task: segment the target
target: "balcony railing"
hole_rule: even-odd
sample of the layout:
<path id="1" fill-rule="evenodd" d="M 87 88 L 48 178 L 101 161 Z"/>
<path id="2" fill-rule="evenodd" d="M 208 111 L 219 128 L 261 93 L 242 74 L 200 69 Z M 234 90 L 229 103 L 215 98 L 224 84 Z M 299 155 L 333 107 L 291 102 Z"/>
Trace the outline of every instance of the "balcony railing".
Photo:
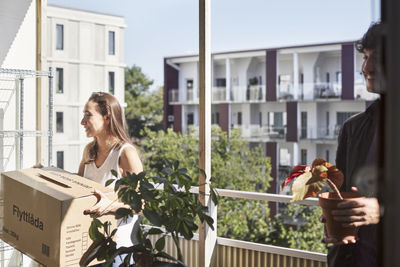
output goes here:
<path id="1" fill-rule="evenodd" d="M 318 139 L 323 140 L 323 139 L 327 140 L 331 139 L 336 140 L 338 137 L 340 130 L 340 125 L 331 125 L 333 126 L 325 127 L 303 127 L 299 129 L 299 138 L 302 139 L 308 139 L 313 140 Z"/>
<path id="2" fill-rule="evenodd" d="M 217 237 L 214 255 L 210 266 L 215 267 L 232 267 L 249 266 L 253 267 L 272 266 L 277 266 L 281 267 L 292 266 L 304 267 L 308 266 L 315 267 L 313 266 L 323 267 L 327 266 L 327 261 L 326 254 L 282 247 L 220 237 Z M 226 197 L 238 199 L 244 199 L 282 203 L 290 203 L 291 196 L 265 193 L 230 190 L 226 189 L 217 189 L 218 194 L 222 197 Z M 194 267 L 198 267 L 198 249 L 199 245 L 198 236 L 196 234 L 192 240 L 180 239 L 184 259 L 188 266 Z M 166 252 L 176 257 L 176 251 L 171 237 L 166 237 Z M 319 201 L 314 197 L 297 203 L 304 205 L 317 206 Z M 192 193 L 198 193 L 198 187 L 192 187 Z M 154 242 L 161 236 L 153 236 L 151 241 Z"/>
<path id="3" fill-rule="evenodd" d="M 265 101 L 266 97 L 265 89 L 265 85 L 250 85 L 248 86 L 232 86 L 231 92 L 230 95 L 230 100 L 233 102 L 261 102 Z"/>
<path id="4" fill-rule="evenodd" d="M 327 83 L 325 82 L 323 83 L 315 83 L 314 85 L 314 89 L 315 99 L 336 99 L 341 97 L 341 83 L 335 82 L 331 83 Z"/>
<path id="5" fill-rule="evenodd" d="M 226 101 L 226 87 L 213 87 L 212 90 L 212 102 Z"/>
<path id="6" fill-rule="evenodd" d="M 186 102 L 193 103 L 198 103 L 199 100 L 197 95 L 195 94 L 195 90 L 193 89 L 187 89 L 186 94 Z"/>
<path id="7" fill-rule="evenodd" d="M 332 83 L 318 83 L 304 83 L 300 84 L 300 83 L 296 85 L 291 83 L 289 84 L 277 85 L 277 99 L 282 101 L 299 100 L 305 100 L 328 99 L 339 99 L 341 96 L 341 83 L 334 82 Z"/>
<path id="8" fill-rule="evenodd" d="M 169 90 L 168 95 L 168 100 L 170 104 L 173 103 L 179 102 L 179 90 L 177 89 L 171 89 L 173 90 Z"/>
<path id="9" fill-rule="evenodd" d="M 247 126 L 241 125 L 233 125 L 232 129 L 240 129 L 241 133 L 242 138 L 254 138 L 274 140 L 284 139 L 286 136 L 286 127 L 284 126 L 264 126 L 256 125 L 252 124 Z"/>

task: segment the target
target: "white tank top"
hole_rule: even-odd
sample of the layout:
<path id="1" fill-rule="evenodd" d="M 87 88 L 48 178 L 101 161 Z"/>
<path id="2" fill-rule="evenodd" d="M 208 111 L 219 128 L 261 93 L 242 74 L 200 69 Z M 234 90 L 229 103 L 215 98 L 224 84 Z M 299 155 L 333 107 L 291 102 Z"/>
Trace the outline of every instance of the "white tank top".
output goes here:
<path id="1" fill-rule="evenodd" d="M 101 166 L 97 167 L 94 162 L 85 165 L 84 172 L 83 176 L 104 185 L 110 179 L 119 179 L 123 176 L 119 171 L 119 159 L 122 151 L 125 148 L 132 145 L 128 143 L 124 143 L 119 149 L 112 148 L 107 157 Z M 136 235 L 139 224 L 138 215 L 133 215 L 135 216 L 131 217 L 125 222 L 118 220 L 118 230 L 116 234 L 116 239 L 117 247 L 125 246 L 127 247 L 131 246 L 136 243 Z M 111 170 L 115 170 L 118 174 L 118 178 L 112 175 Z M 107 187 L 114 189 L 114 182 Z"/>

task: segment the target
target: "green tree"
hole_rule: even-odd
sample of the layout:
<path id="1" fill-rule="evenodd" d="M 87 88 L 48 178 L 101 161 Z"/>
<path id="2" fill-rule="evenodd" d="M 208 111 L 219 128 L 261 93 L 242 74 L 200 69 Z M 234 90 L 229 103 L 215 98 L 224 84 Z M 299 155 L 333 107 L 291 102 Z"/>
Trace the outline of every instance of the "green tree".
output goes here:
<path id="1" fill-rule="evenodd" d="M 277 215 L 271 226 L 271 243 L 275 245 L 286 247 L 318 252 L 323 253 L 327 253 L 327 248 L 326 244 L 322 242 L 323 238 L 323 224 L 319 222 L 319 218 L 322 214 L 322 211 L 320 207 L 311 207 L 292 203 L 287 205 L 284 213 Z M 292 224 L 296 222 L 297 225 Z"/>
<path id="2" fill-rule="evenodd" d="M 270 181 L 270 161 L 263 156 L 261 147 L 250 148 L 248 143 L 242 139 L 238 131 L 232 131 L 230 138 L 217 126 L 212 126 L 212 146 L 211 150 L 212 168 L 212 175 L 215 179 L 213 185 L 219 188 L 258 192 L 266 192 Z M 227 198 L 222 197 L 218 207 L 218 232 L 219 236 L 264 243 L 268 242 L 269 227 L 270 223 L 268 205 L 260 201 Z M 188 175 L 195 178 L 192 184 L 197 184 L 198 170 L 193 166 L 198 166 L 198 139 L 196 131 L 192 129 L 185 135 L 174 132 L 170 129 L 166 132 L 162 131 L 154 132 L 146 129 L 146 138 L 142 145 L 144 153 L 144 163 L 146 171 L 155 174 L 157 169 L 161 168 L 164 159 L 177 159 L 182 167 L 186 167 L 189 171 Z"/>
<path id="3" fill-rule="evenodd" d="M 130 68 L 125 68 L 125 99 L 127 106 L 125 110 L 125 114 L 130 135 L 134 138 L 139 139 L 143 138 L 143 129 L 146 127 L 155 131 L 163 128 L 163 88 L 161 87 L 153 91 L 149 90 L 154 81 L 147 77 L 142 71 L 140 67 L 134 65 Z"/>

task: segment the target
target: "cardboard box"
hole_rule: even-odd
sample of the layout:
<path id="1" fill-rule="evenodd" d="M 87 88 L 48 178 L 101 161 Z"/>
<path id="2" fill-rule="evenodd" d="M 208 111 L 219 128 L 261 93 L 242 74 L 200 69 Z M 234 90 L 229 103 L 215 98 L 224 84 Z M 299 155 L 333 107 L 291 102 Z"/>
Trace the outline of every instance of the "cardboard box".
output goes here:
<path id="1" fill-rule="evenodd" d="M 30 168 L 18 171 L 5 172 L 1 174 L 1 197 L 4 201 L 3 213 L 4 217 L 1 227 L 3 240 L 47 267 L 56 267 L 79 266 L 79 260 L 86 250 L 92 243 L 88 233 L 92 218 L 82 212 L 96 203 L 96 197 L 92 195 L 94 189 L 103 192 L 111 199 L 117 198 L 112 190 L 88 179 L 55 168 L 41 169 Z M 116 229 L 117 223 L 113 216 L 109 215 L 98 218 L 103 222 L 107 220 L 111 222 L 111 229 Z"/>

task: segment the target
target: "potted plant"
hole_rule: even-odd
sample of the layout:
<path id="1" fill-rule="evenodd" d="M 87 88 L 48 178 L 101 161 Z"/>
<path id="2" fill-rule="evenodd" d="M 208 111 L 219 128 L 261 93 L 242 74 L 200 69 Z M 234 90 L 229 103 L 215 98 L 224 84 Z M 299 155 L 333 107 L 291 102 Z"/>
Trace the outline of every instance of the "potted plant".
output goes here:
<path id="1" fill-rule="evenodd" d="M 134 213 L 141 213 L 152 224 L 157 227 L 146 227 L 142 225 L 138 232 L 138 239 L 139 243 L 131 247 L 121 247 L 116 250 L 116 245 L 112 238 L 118 229 L 110 230 L 107 222 L 101 223 L 98 219 L 94 218 L 89 230 L 89 235 L 93 242 L 81 260 L 81 266 L 86 266 L 94 259 L 106 262 L 107 266 L 111 266 L 114 258 L 121 254 L 126 254 L 124 266 L 146 267 L 167 266 L 185 266 L 179 240 L 180 235 L 189 240 L 193 237 L 194 232 L 198 229 L 197 220 L 204 221 L 213 229 L 213 219 L 206 214 L 207 208 L 200 203 L 198 195 L 190 192 L 193 181 L 187 174 L 187 169 L 179 167 L 179 161 L 170 162 L 165 159 L 165 165 L 157 177 L 148 177 L 144 172 L 137 174 L 130 174 L 115 181 L 114 189 L 117 193 L 120 200 L 131 208 L 119 208 L 114 216 L 118 219 L 126 219 Z M 171 235 L 177 250 L 177 259 L 164 252 L 165 238 L 167 234 Z M 218 198 L 214 188 L 210 187 L 211 200 L 217 205 Z M 149 235 L 162 235 L 153 245 L 149 239 Z M 128 265 L 131 258 L 135 261 L 135 265 Z M 106 185 L 113 183 L 114 179 L 107 181 Z M 165 228 L 165 232 L 159 228 Z M 117 176 L 116 172 L 112 173 Z"/>
<path id="2" fill-rule="evenodd" d="M 318 158 L 313 161 L 312 166 L 298 165 L 294 167 L 289 176 L 282 185 L 282 189 L 292 182 L 292 191 L 293 197 L 291 201 L 292 202 L 304 200 L 305 198 L 314 196 L 318 194 L 327 183 L 334 192 L 325 192 L 318 195 L 320 205 L 323 211 L 323 215 L 326 221 L 326 231 L 327 236 L 340 240 L 351 240 L 356 238 L 357 232 L 357 227 L 342 227 L 340 223 L 333 220 L 333 216 L 331 214 L 331 210 L 336 209 L 338 204 L 342 201 L 350 201 L 360 196 L 355 192 L 339 192 L 338 188 L 340 188 L 344 181 L 344 177 L 341 171 L 333 165 L 321 158 Z"/>

